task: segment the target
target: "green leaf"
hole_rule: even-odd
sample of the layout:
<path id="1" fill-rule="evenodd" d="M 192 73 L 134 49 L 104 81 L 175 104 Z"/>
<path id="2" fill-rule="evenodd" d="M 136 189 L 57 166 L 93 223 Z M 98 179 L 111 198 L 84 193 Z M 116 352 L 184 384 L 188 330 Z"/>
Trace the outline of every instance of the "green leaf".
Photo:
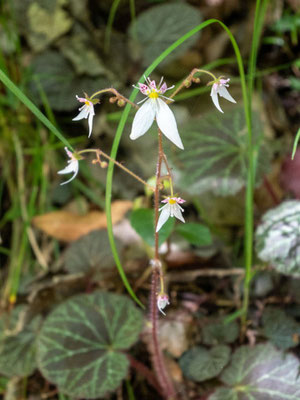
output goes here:
<path id="1" fill-rule="evenodd" d="M 185 189 L 190 193 L 198 195 L 209 191 L 217 195 L 226 196 L 235 194 L 245 185 L 248 168 L 248 157 L 247 153 L 248 141 L 244 110 L 236 105 L 221 115 L 218 111 L 212 112 L 198 118 L 194 118 L 180 129 L 184 132 L 184 141 L 185 151 L 181 152 L 177 151 L 169 154 L 179 177 L 178 182 L 179 187 Z M 257 157 L 256 163 L 257 167 L 256 182 L 258 183 L 270 166 L 270 155 L 263 143 L 263 129 L 259 115 L 260 114 L 253 112 L 253 142 L 257 147 L 256 153 Z"/>
<path id="2" fill-rule="evenodd" d="M 201 21 L 201 15 L 198 9 L 187 4 L 183 3 L 172 3 L 154 6 L 137 16 L 136 20 L 130 25 L 129 31 L 129 35 L 132 41 L 132 51 L 137 58 L 141 58 L 144 66 L 149 65 L 163 51 L 177 39 L 188 31 L 192 27 L 198 25 Z M 199 32 L 187 40 L 178 48 L 169 55 L 167 61 L 169 62 L 179 57 L 186 52 L 186 50 L 195 44 L 199 37 Z"/>
<path id="3" fill-rule="evenodd" d="M 75 98 L 76 94 L 80 95 L 84 92 L 90 95 L 92 94 L 96 87 L 105 87 L 107 84 L 107 80 L 103 78 L 81 77 L 76 77 L 73 69 L 71 65 L 60 53 L 51 50 L 42 53 L 36 56 L 32 61 L 31 66 L 33 74 L 35 75 L 46 94 L 50 105 L 52 109 L 62 111 L 70 111 L 78 108 L 78 103 Z M 29 88 L 33 96 L 38 103 L 41 104 L 42 100 L 40 96 L 38 87 L 34 81 L 32 81 Z"/>
<path id="4" fill-rule="evenodd" d="M 190 379 L 199 382 L 218 376 L 223 369 L 229 361 L 231 352 L 230 347 L 223 345 L 213 347 L 211 350 L 208 350 L 203 347 L 198 346 L 191 349 L 186 352 L 180 359 L 179 363 L 182 370 L 185 376 Z"/>
<path id="5" fill-rule="evenodd" d="M 263 327 L 262 331 L 263 335 L 270 339 L 273 344 L 279 348 L 285 350 L 297 346 L 300 342 L 296 339 L 299 338 L 300 330 L 300 325 L 290 316 L 286 315 L 284 311 L 278 308 L 269 307 L 264 310 L 262 318 Z"/>
<path id="6" fill-rule="evenodd" d="M 72 19 L 69 15 L 63 8 L 65 4 L 66 0 L 57 0 L 51 4 L 55 4 L 55 9 L 50 10 L 43 7 L 37 2 L 32 2 L 29 6 L 27 11 L 28 27 L 27 31 L 28 41 L 35 51 L 42 51 L 52 42 L 59 37 L 69 31 L 73 23 Z"/>
<path id="7" fill-rule="evenodd" d="M 202 325 L 202 339 L 204 344 L 208 345 L 227 344 L 235 342 L 239 335 L 239 327 L 236 321 L 231 322 L 229 323 L 225 323 L 223 318 L 219 319 L 212 318 L 204 322 L 206 323 Z"/>
<path id="8" fill-rule="evenodd" d="M 25 307 L 19 306 L 14 309 L 12 313 L 3 313 L 0 319 L 0 373 L 8 377 L 12 377 L 16 376 L 23 377 L 31 375 L 36 367 L 36 337 L 40 324 L 41 318 L 38 316 L 28 323 L 25 326 L 22 330 L 18 330 L 18 322 L 21 316 L 21 314 L 25 312 Z"/>
<path id="9" fill-rule="evenodd" d="M 227 366 L 221 375 L 221 380 L 227 387 L 218 389 L 207 399 L 210 400 L 289 400 L 298 400 L 300 395 L 299 364 L 299 360 L 293 354 L 286 354 L 277 350 L 270 344 L 261 344 L 254 347 L 248 346 L 242 346 L 236 350 L 228 367 Z"/>
<path id="10" fill-rule="evenodd" d="M 114 258 L 111 253 L 107 234 L 107 230 L 97 230 L 91 232 L 88 234 L 81 237 L 77 240 L 73 242 L 65 252 L 65 267 L 68 272 L 73 273 L 86 273 L 92 270 L 102 270 L 109 269 L 115 266 Z M 120 242 L 116 240 L 118 251 L 121 251 L 122 246 Z"/>
<path id="11" fill-rule="evenodd" d="M 300 201 L 285 201 L 277 207 L 272 209 L 265 213 L 259 226 L 256 231 L 256 248 L 258 256 L 261 260 L 268 262 L 279 272 L 288 275 L 298 277 L 300 276 L 300 239 L 299 235 L 300 225 Z"/>
<path id="12" fill-rule="evenodd" d="M 141 330 L 143 322 L 142 313 L 134 306 L 133 302 L 124 296 L 98 291 L 92 294 L 75 296 L 58 306 L 47 318 L 38 337 L 38 366 L 44 376 L 51 382 L 57 385 L 60 391 L 76 398 L 84 398 L 91 399 L 102 397 L 108 392 L 115 390 L 126 376 L 128 369 L 128 360 L 123 351 L 129 348 L 137 339 Z"/>
<path id="13" fill-rule="evenodd" d="M 188 242 L 194 245 L 199 246 L 206 246 L 211 244 L 212 240 L 209 228 L 201 224 L 195 223 L 184 223 L 186 224 L 181 224 L 176 226 L 175 231 L 185 238 Z"/>
<path id="14" fill-rule="evenodd" d="M 150 209 L 142 208 L 132 211 L 130 221 L 132 226 L 136 231 L 149 246 L 154 246 L 154 211 Z M 173 230 L 175 221 L 170 217 L 167 221 L 162 227 L 159 232 L 159 246 L 169 237 Z"/>

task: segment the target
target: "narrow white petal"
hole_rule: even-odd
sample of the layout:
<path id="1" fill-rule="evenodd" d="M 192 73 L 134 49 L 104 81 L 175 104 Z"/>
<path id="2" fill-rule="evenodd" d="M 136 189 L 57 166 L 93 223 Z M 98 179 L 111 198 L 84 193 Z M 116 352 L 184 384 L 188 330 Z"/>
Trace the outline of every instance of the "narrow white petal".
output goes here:
<path id="1" fill-rule="evenodd" d="M 90 137 L 92 132 L 93 120 L 93 118 L 95 114 L 93 108 L 90 111 L 88 121 L 89 129 L 89 133 L 88 137 Z"/>
<path id="2" fill-rule="evenodd" d="M 177 203 L 175 206 L 174 204 L 174 210 L 173 208 L 174 215 L 175 217 L 184 223 L 185 223 L 185 221 L 182 215 L 181 209 L 178 205 Z"/>
<path id="3" fill-rule="evenodd" d="M 219 89 L 219 93 L 221 97 L 223 97 L 229 101 L 233 103 L 237 103 L 236 102 L 229 93 L 225 86 L 221 86 Z"/>
<path id="4" fill-rule="evenodd" d="M 216 90 L 212 89 L 214 88 L 212 87 L 210 95 L 215 106 L 222 114 L 223 112 L 219 104 L 218 94 L 217 94 Z"/>
<path id="5" fill-rule="evenodd" d="M 89 110 L 87 106 L 84 106 L 80 112 L 76 117 L 71 120 L 75 121 L 80 120 L 84 118 L 87 118 L 89 113 Z"/>
<path id="6" fill-rule="evenodd" d="M 74 163 L 72 162 L 70 163 L 63 169 L 57 172 L 59 174 L 67 174 L 73 172 L 74 172 Z"/>
<path id="7" fill-rule="evenodd" d="M 70 182 L 74 179 L 75 179 L 75 178 L 77 174 L 77 172 L 75 173 L 74 174 L 70 179 L 66 181 L 61 183 L 60 185 L 64 185 Z"/>
<path id="8" fill-rule="evenodd" d="M 164 135 L 178 147 L 181 149 L 184 149 L 179 133 L 177 128 L 177 124 L 173 113 L 167 104 L 162 100 L 158 98 L 157 101 L 158 105 L 156 114 L 156 118 L 158 126 Z"/>
<path id="9" fill-rule="evenodd" d="M 131 139 L 134 140 L 138 138 L 147 132 L 147 131 L 151 126 L 154 120 L 155 114 L 155 109 L 154 104 L 153 104 L 151 99 L 150 99 L 146 101 L 136 113 L 133 121 L 132 128 L 130 136 Z"/>
<path id="10" fill-rule="evenodd" d="M 165 204 L 167 205 L 163 207 L 159 217 L 156 229 L 156 232 L 158 232 L 168 219 L 170 216 L 170 208 L 169 204 Z"/>
<path id="11" fill-rule="evenodd" d="M 73 172 L 74 172 L 74 174 L 70 179 L 65 182 L 61 183 L 61 185 L 68 183 L 74 179 L 78 173 L 79 167 L 79 162 L 76 160 L 75 160 L 71 162 L 70 161 L 69 165 L 62 170 L 58 171 L 58 174 L 67 174 Z"/>

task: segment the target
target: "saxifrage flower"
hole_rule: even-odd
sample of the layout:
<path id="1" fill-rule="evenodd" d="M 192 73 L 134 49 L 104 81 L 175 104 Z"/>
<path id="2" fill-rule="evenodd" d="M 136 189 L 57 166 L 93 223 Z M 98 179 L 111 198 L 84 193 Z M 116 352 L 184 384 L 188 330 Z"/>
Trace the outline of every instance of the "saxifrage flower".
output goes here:
<path id="1" fill-rule="evenodd" d="M 223 111 L 220 106 L 219 103 L 218 95 L 219 95 L 224 98 L 233 103 L 237 103 L 236 102 L 229 93 L 226 87 L 229 87 L 228 81 L 229 83 L 230 79 L 223 79 L 221 76 L 219 79 L 212 84 L 211 92 L 210 95 L 214 104 L 219 111 L 223 113 Z"/>
<path id="2" fill-rule="evenodd" d="M 83 118 L 87 119 L 88 117 L 89 133 L 88 137 L 90 137 L 91 136 L 93 123 L 93 118 L 95 114 L 94 109 L 94 104 L 91 100 L 87 98 L 83 98 L 79 97 L 76 95 L 77 100 L 82 103 L 84 103 L 84 105 L 79 108 L 79 113 L 76 117 L 71 120 L 76 121 L 83 119 Z"/>
<path id="3" fill-rule="evenodd" d="M 78 174 L 79 166 L 79 159 L 77 159 L 75 155 L 66 147 L 65 146 L 65 150 L 69 158 L 68 163 L 68 165 L 63 169 L 59 171 L 58 170 L 58 174 L 67 174 L 73 172 L 74 172 L 74 175 L 68 180 L 60 184 L 62 185 L 66 184 L 73 180 L 76 176 Z"/>
<path id="4" fill-rule="evenodd" d="M 173 101 L 172 99 L 169 99 L 163 95 L 166 91 L 172 89 L 174 86 L 168 88 L 165 82 L 163 84 L 163 77 L 157 87 L 154 80 L 147 78 L 146 81 L 149 85 L 139 83 L 138 89 L 147 97 L 139 103 L 145 102 L 137 112 L 134 118 L 130 138 L 134 140 L 145 134 L 149 130 L 155 118 L 159 129 L 160 129 L 163 134 L 179 148 L 184 149 L 177 127 L 177 124 L 173 113 L 165 101 L 161 99 L 161 97 Z"/>
<path id="5" fill-rule="evenodd" d="M 162 212 L 161 213 L 159 217 L 156 229 L 156 232 L 158 232 L 164 224 L 165 224 L 169 217 L 175 217 L 184 223 L 185 223 L 185 221 L 181 213 L 185 210 L 179 205 L 185 202 L 186 201 L 179 197 L 169 197 L 164 200 L 161 201 L 166 204 L 158 210 Z"/>
<path id="6" fill-rule="evenodd" d="M 166 306 L 170 304 L 169 301 L 169 299 L 167 295 L 163 293 L 160 293 L 157 297 L 157 306 L 159 310 L 162 314 L 166 315 L 164 311 L 163 310 Z"/>

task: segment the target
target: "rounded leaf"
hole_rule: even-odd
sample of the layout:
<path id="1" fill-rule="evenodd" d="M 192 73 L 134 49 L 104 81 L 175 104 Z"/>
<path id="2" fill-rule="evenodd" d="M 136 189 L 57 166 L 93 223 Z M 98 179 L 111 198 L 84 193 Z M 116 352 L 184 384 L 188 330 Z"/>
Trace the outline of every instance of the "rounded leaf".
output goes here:
<path id="1" fill-rule="evenodd" d="M 36 336 L 42 319 L 38 316 L 31 320 L 20 332 L 17 328 L 17 324 L 22 312 L 25 312 L 26 307 L 18 306 L 10 313 L 3 313 L 0 319 L 0 374 L 10 377 L 18 376 L 19 377 L 24 377 L 32 374 L 36 367 Z"/>
<path id="2" fill-rule="evenodd" d="M 152 7 L 140 14 L 130 26 L 129 31 L 129 35 L 132 41 L 132 50 L 136 55 L 142 59 L 143 65 L 148 65 L 166 49 L 170 45 L 191 29 L 192 26 L 196 26 L 201 23 L 202 18 L 198 9 L 187 4 L 178 3 L 163 4 Z M 196 42 L 200 34 L 197 34 L 182 44 L 168 56 L 166 63 L 179 57 Z"/>
<path id="3" fill-rule="evenodd" d="M 38 340 L 38 364 L 41 371 L 46 378 L 58 386 L 59 390 L 66 393 L 72 397 L 92 399 L 103 396 L 108 392 L 115 390 L 126 376 L 128 369 L 128 361 L 126 355 L 119 351 L 126 349 L 136 341 L 141 330 L 143 321 L 142 314 L 135 306 L 132 301 L 124 296 L 99 291 L 92 294 L 75 296 L 58 306 L 47 318 L 41 330 Z"/>
<path id="4" fill-rule="evenodd" d="M 190 379 L 199 382 L 218 376 L 223 369 L 229 361 L 231 351 L 229 347 L 224 345 L 216 346 L 209 350 L 203 347 L 198 346 L 191 349 L 186 352 L 180 359 L 179 363 L 182 370 L 185 376 Z"/>
<path id="5" fill-rule="evenodd" d="M 193 118 L 179 129 L 184 130 L 184 151 L 169 153 L 179 178 L 178 186 L 193 194 L 202 194 L 206 192 L 211 192 L 217 195 L 226 196 L 236 194 L 246 183 L 248 167 L 247 143 L 248 143 L 247 131 L 243 108 L 235 106 L 222 115 L 217 111 L 212 112 L 198 118 Z M 270 153 L 263 142 L 262 131 L 262 124 L 258 113 L 253 112 L 253 142 L 261 144 L 256 150 L 257 184 L 269 168 L 270 164 Z"/>
<path id="6" fill-rule="evenodd" d="M 300 201 L 285 201 L 277 207 L 264 214 L 261 224 L 258 227 L 256 233 L 256 248 L 259 258 L 264 261 L 271 263 L 274 268 L 279 272 L 290 276 L 300 277 L 300 238 L 299 234 L 300 230 Z"/>
<path id="7" fill-rule="evenodd" d="M 217 389 L 208 399 L 211 400 L 270 400 L 298 400 L 300 397 L 299 362 L 296 356 L 276 350 L 270 343 L 258 345 L 254 347 L 250 346 L 242 346 L 236 350 L 232 357 L 230 364 L 223 371 L 220 378 L 226 387 Z"/>

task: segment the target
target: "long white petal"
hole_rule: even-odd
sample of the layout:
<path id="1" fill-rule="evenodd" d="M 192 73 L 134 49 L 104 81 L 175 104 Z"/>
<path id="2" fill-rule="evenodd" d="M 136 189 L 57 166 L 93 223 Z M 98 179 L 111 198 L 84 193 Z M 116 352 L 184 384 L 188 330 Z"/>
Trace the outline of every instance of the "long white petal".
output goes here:
<path id="1" fill-rule="evenodd" d="M 182 215 L 182 213 L 179 205 L 178 204 L 174 204 L 173 213 L 174 211 L 174 216 L 178 219 L 184 223 L 185 223 L 185 221 Z"/>
<path id="2" fill-rule="evenodd" d="M 221 97 L 223 97 L 229 101 L 233 103 L 237 103 L 236 102 L 229 93 L 225 86 L 221 86 L 219 89 L 219 93 Z"/>
<path id="3" fill-rule="evenodd" d="M 223 112 L 219 104 L 218 93 L 217 95 L 216 89 L 215 91 L 213 87 L 212 87 L 210 95 L 215 106 L 222 114 Z"/>
<path id="4" fill-rule="evenodd" d="M 61 183 L 61 185 L 68 183 L 74 179 L 78 173 L 79 169 L 79 161 L 75 160 L 71 162 L 70 161 L 69 165 L 62 170 L 58 171 L 58 174 L 67 174 L 73 172 L 74 172 L 74 174 L 70 179 L 65 182 Z"/>
<path id="5" fill-rule="evenodd" d="M 75 172 L 73 176 L 68 180 L 64 182 L 63 182 L 59 185 L 64 185 L 70 182 L 74 179 L 75 179 L 76 176 L 78 172 L 79 171 Z"/>
<path id="6" fill-rule="evenodd" d="M 155 108 L 153 104 L 151 99 L 150 99 L 146 101 L 136 113 L 133 121 L 132 128 L 130 136 L 131 139 L 134 140 L 146 133 L 151 126 L 154 120 L 155 114 Z"/>
<path id="7" fill-rule="evenodd" d="M 178 147 L 181 149 L 184 149 L 177 127 L 177 124 L 173 113 L 167 104 L 162 100 L 158 98 L 157 101 L 157 105 L 158 105 L 156 113 L 156 118 L 158 126 L 164 135 Z"/>
<path id="8" fill-rule="evenodd" d="M 89 113 L 89 108 L 86 106 L 84 106 L 80 112 L 76 117 L 71 120 L 75 121 L 80 120 L 84 118 L 87 118 Z"/>
<path id="9" fill-rule="evenodd" d="M 94 111 L 93 107 L 90 111 L 88 121 L 89 129 L 89 133 L 88 137 L 90 137 L 92 132 L 93 122 L 93 118 L 95 114 Z"/>
<path id="10" fill-rule="evenodd" d="M 73 170 L 76 170 L 74 162 L 70 162 L 65 168 L 57 172 L 59 174 L 67 174 L 73 172 L 75 171 Z"/>
<path id="11" fill-rule="evenodd" d="M 166 204 L 162 209 L 162 210 L 159 217 L 156 229 L 156 232 L 158 232 L 168 219 L 170 216 L 170 208 L 169 204 Z"/>

